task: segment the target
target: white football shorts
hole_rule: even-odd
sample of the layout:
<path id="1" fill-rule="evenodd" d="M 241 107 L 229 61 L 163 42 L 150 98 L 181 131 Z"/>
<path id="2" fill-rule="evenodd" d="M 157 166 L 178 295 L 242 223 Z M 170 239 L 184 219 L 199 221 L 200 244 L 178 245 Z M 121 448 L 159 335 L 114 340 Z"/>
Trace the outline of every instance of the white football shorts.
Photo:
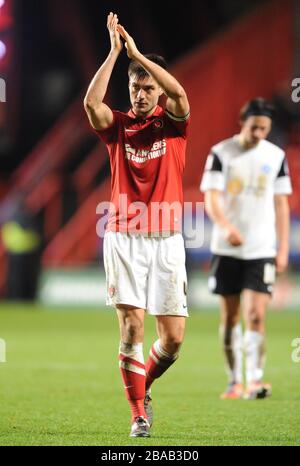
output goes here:
<path id="1" fill-rule="evenodd" d="M 181 234 L 174 234 L 168 237 L 147 237 L 140 235 L 134 235 L 118 232 L 106 232 L 104 239 L 104 264 L 106 273 L 107 293 L 107 305 L 115 307 L 122 304 L 144 309 L 149 315 L 168 315 L 188 317 L 187 302 L 187 278 L 185 264 L 185 254 L 184 241 Z"/>

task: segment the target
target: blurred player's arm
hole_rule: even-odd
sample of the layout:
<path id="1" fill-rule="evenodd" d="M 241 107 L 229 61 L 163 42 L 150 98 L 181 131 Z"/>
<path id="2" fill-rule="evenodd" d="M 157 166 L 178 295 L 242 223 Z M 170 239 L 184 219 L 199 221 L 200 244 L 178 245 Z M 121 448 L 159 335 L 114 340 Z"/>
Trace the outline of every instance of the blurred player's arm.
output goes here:
<path id="1" fill-rule="evenodd" d="M 84 106 L 90 122 L 93 128 L 97 130 L 103 130 L 112 125 L 113 121 L 113 113 L 107 105 L 102 102 L 106 94 L 109 81 L 115 64 L 123 46 L 117 29 L 118 19 L 117 15 L 110 13 L 107 19 L 107 25 L 110 37 L 111 45 L 111 49 L 109 55 L 96 74 L 91 82 L 84 100 Z"/>
<path id="2" fill-rule="evenodd" d="M 276 224 L 277 238 L 278 247 L 276 259 L 276 267 L 278 273 L 282 273 L 286 269 L 288 264 L 289 248 L 289 241 L 290 219 L 290 214 L 288 200 L 287 195 L 275 195 L 274 199 L 275 205 Z"/>
<path id="3" fill-rule="evenodd" d="M 168 98 L 166 104 L 167 110 L 177 117 L 182 118 L 188 117 L 190 110 L 188 99 L 185 90 L 177 80 L 167 71 L 157 64 L 146 58 L 143 54 L 139 52 L 133 39 L 121 25 L 117 25 L 117 29 L 126 42 L 127 53 L 129 58 L 138 62 L 155 80 L 157 82 Z"/>
<path id="4" fill-rule="evenodd" d="M 225 215 L 221 206 L 220 198 L 221 196 L 221 191 L 214 189 L 208 190 L 205 194 L 205 209 L 208 215 L 212 222 L 216 224 L 224 230 L 226 240 L 233 246 L 239 246 L 243 243 L 243 239 L 240 233 L 228 220 Z"/>

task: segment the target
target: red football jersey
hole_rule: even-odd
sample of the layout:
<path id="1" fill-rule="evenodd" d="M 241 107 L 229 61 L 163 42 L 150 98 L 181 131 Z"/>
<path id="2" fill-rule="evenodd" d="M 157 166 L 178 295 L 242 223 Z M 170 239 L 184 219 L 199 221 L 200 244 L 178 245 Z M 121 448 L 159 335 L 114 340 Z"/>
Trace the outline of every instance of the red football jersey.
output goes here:
<path id="1" fill-rule="evenodd" d="M 107 230 L 134 233 L 174 232 L 182 230 L 182 209 L 183 201 L 182 178 L 185 165 L 186 135 L 189 117 L 179 119 L 158 105 L 152 115 L 145 119 L 139 118 L 130 110 L 127 114 L 117 111 L 113 111 L 114 119 L 112 125 L 104 131 L 95 131 L 105 143 L 109 151 L 112 179 L 111 184 L 112 190 L 111 207 Z"/>

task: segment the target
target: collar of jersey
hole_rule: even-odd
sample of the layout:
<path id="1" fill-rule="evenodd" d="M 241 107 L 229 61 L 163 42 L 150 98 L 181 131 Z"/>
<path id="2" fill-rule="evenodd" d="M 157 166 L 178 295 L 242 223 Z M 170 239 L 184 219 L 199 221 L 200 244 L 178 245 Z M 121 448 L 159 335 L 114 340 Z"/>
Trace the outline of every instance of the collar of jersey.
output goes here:
<path id="1" fill-rule="evenodd" d="M 143 119 L 139 117 L 134 113 L 132 109 L 131 108 L 127 114 L 129 117 L 139 121 L 145 121 L 145 122 L 158 116 L 162 114 L 161 113 L 163 109 L 158 105 L 157 104 L 156 108 L 151 115 L 150 114 L 147 118 Z"/>
<path id="2" fill-rule="evenodd" d="M 255 150 L 261 147 L 264 140 L 260 140 L 258 144 L 255 146 L 251 148 L 246 148 L 240 143 L 239 134 L 237 134 L 233 136 L 233 139 L 237 144 L 239 148 L 243 153 L 247 153 L 251 151 Z"/>

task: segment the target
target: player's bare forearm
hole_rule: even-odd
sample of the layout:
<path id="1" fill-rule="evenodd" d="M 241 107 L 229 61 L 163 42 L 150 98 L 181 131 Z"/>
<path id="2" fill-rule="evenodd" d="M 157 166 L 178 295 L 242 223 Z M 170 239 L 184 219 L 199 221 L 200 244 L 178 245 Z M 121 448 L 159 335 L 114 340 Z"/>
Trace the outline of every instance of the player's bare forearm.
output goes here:
<path id="1" fill-rule="evenodd" d="M 220 206 L 220 191 L 214 190 L 209 190 L 209 191 L 205 193 L 205 209 L 207 214 L 213 223 L 214 223 L 218 224 L 221 228 L 225 228 L 229 226 L 231 224 L 230 223 L 225 216 L 223 211 Z"/>
<path id="2" fill-rule="evenodd" d="M 188 99 L 185 91 L 181 84 L 167 71 L 157 64 L 146 58 L 138 49 L 132 37 L 128 33 L 122 25 L 118 25 L 117 30 L 126 42 L 127 53 L 129 58 L 138 62 L 156 81 L 162 89 L 168 98 L 167 105 L 168 110 L 175 114 L 177 116 L 186 116 L 190 110 Z"/>
<path id="3" fill-rule="evenodd" d="M 225 237 L 228 242 L 233 246 L 239 246 L 243 243 L 243 239 L 239 231 L 230 223 L 226 217 L 220 204 L 220 191 L 216 190 L 208 190 L 205 195 L 205 209 L 208 215 L 212 222 L 216 224 L 224 230 Z"/>
<path id="4" fill-rule="evenodd" d="M 169 99 L 173 100 L 175 105 L 179 106 L 182 114 L 178 116 L 186 116 L 189 111 L 189 105 L 186 93 L 184 89 L 174 76 L 173 76 L 167 71 L 141 54 L 139 54 L 136 59 L 157 82 L 161 88 L 162 88 Z M 175 109 L 170 109 L 171 111 Z"/>
<path id="5" fill-rule="evenodd" d="M 84 100 L 85 106 L 89 107 L 89 108 L 98 106 L 102 103 L 107 91 L 107 89 L 111 76 L 113 69 L 119 54 L 117 51 L 111 51 L 105 61 L 95 75 L 90 84 L 86 95 Z"/>
<path id="6" fill-rule="evenodd" d="M 119 53 L 111 51 L 106 60 L 97 72 L 92 81 L 91 82 L 84 100 L 84 106 L 91 125 L 97 130 L 103 130 L 112 124 L 113 120 L 113 114 L 111 110 L 107 105 L 102 102 L 106 94 L 109 81 L 116 61 Z"/>
<path id="7" fill-rule="evenodd" d="M 290 219 L 290 213 L 288 201 L 287 196 L 283 195 L 276 195 L 274 200 L 275 204 L 276 226 L 278 248 L 277 257 L 277 266 L 278 272 L 282 272 L 286 268 L 288 263 L 289 245 Z"/>

